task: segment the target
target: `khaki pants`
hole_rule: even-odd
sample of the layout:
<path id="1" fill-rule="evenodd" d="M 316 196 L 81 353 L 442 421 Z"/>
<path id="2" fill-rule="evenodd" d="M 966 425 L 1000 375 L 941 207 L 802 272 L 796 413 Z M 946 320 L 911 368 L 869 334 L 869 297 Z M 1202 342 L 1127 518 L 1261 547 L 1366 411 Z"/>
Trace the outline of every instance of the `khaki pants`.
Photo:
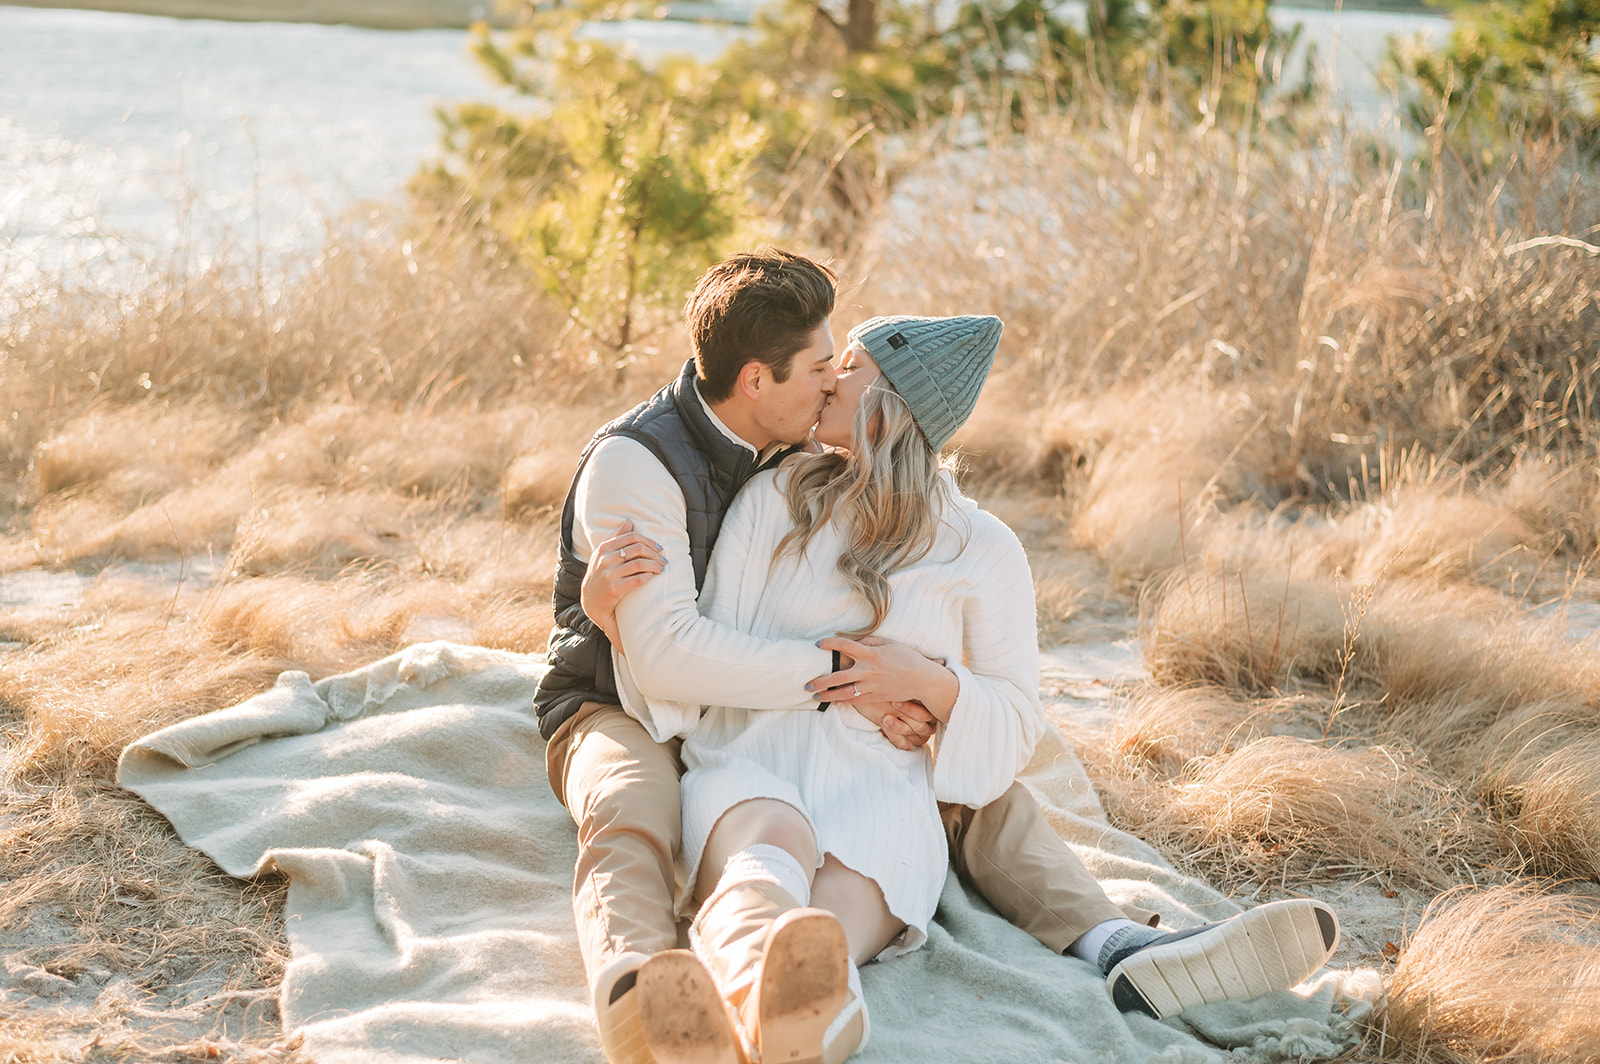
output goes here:
<path id="1" fill-rule="evenodd" d="M 1107 920 L 1123 918 L 1154 926 L 1159 915 L 1133 906 L 1120 907 L 1110 900 L 1090 871 L 1051 828 L 1036 800 L 1023 784 L 1017 781 L 999 798 L 980 809 L 941 803 L 940 810 L 948 838 L 952 864 L 959 876 L 973 885 L 999 914 L 1058 953 L 1065 953 L 1069 946 L 1091 928 Z"/>
<path id="2" fill-rule="evenodd" d="M 680 742 L 658 744 L 621 706 L 587 703 L 554 734 L 547 747 L 547 768 L 553 790 L 572 815 L 577 827 L 579 854 L 575 871 L 573 905 L 580 947 L 589 976 L 620 952 L 655 953 L 678 945 L 674 907 L 674 857 L 681 841 Z M 1087 930 L 1106 920 L 1126 917 L 1145 924 L 1155 915 L 1143 910 L 1123 910 L 1109 900 L 1088 870 L 1049 826 L 1033 796 L 1019 782 L 986 808 L 941 805 L 954 868 L 1004 917 L 1060 953 Z"/>
<path id="3" fill-rule="evenodd" d="M 573 907 L 580 948 L 590 978 L 616 954 L 631 951 L 651 954 L 677 946 L 673 861 L 681 840 L 681 814 L 679 740 L 658 745 L 639 722 L 618 706 L 584 702 L 577 713 L 562 724 L 547 745 L 547 768 L 553 791 L 572 816 L 577 827 L 578 855 L 574 876 Z"/>

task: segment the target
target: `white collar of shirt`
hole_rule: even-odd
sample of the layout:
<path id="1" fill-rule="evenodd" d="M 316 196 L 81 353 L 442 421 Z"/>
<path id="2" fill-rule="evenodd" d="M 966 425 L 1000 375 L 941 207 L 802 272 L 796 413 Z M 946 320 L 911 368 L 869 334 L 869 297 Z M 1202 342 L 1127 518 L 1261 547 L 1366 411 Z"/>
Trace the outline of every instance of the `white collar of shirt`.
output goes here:
<path id="1" fill-rule="evenodd" d="M 703 397 L 696 381 L 693 391 L 702 408 L 714 426 L 729 440 L 757 456 L 758 462 L 764 460 L 784 447 L 784 444 L 776 442 L 760 451 L 726 426 Z"/>

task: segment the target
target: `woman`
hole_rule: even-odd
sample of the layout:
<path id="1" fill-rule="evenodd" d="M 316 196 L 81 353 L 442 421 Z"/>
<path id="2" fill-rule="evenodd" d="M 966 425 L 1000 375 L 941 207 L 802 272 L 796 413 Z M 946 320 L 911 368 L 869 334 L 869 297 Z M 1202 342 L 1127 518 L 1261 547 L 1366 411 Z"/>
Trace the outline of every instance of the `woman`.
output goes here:
<path id="1" fill-rule="evenodd" d="M 690 934 L 750 1048 L 762 1060 L 842 1060 L 865 1038 L 866 1020 L 854 964 L 913 950 L 924 941 L 948 864 L 936 800 L 981 806 L 1004 792 L 1028 758 L 1045 725 L 1037 694 L 1037 656 L 1032 581 L 1021 546 L 1007 527 L 960 494 L 938 451 L 970 413 L 994 357 L 1002 325 L 993 317 L 871 319 L 850 334 L 836 385 L 814 433 L 825 452 L 799 455 L 747 484 L 726 517 L 700 600 L 707 616 L 769 638 L 881 635 L 925 653 L 925 707 L 941 724 L 934 751 L 897 749 L 879 729 L 885 706 L 826 706 L 819 712 L 710 707 L 684 743 L 684 908 L 697 911 Z"/>

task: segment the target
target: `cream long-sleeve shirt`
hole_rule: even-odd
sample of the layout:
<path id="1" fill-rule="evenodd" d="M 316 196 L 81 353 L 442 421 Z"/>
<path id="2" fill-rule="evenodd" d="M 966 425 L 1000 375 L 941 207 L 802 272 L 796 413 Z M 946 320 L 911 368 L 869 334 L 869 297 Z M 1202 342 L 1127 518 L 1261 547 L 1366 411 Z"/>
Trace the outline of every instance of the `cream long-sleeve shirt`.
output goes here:
<path id="1" fill-rule="evenodd" d="M 613 647 L 613 659 L 622 704 L 659 742 L 694 729 L 703 704 L 735 704 L 754 709 L 809 709 L 816 705 L 803 685 L 831 670 L 832 654 L 817 647 L 813 640 L 761 639 L 703 617 L 699 611 L 687 529 L 687 509 L 682 490 L 659 460 L 643 444 L 625 437 L 611 437 L 601 442 L 590 455 L 576 485 L 573 551 L 587 562 L 595 545 L 611 537 L 624 520 L 632 520 L 635 530 L 661 544 L 667 562 L 662 573 L 623 598 L 617 609 L 617 623 L 626 655 Z M 727 429 L 706 406 L 716 428 L 741 447 L 755 449 Z"/>

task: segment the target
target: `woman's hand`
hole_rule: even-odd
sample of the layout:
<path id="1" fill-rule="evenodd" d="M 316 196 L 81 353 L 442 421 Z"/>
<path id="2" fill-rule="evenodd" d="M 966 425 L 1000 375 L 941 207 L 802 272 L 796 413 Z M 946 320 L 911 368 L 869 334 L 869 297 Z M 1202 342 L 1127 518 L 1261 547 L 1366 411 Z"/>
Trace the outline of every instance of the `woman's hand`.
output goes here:
<path id="1" fill-rule="evenodd" d="M 616 607 L 623 597 L 661 572 L 666 562 L 660 545 L 634 531 L 632 520 L 623 522 L 615 535 L 599 544 L 591 557 L 582 583 L 580 601 L 585 615 L 601 629 L 614 646 L 621 650 L 622 645 L 615 617 Z"/>
<path id="2" fill-rule="evenodd" d="M 959 679 L 943 663 L 927 657 L 909 645 L 869 636 L 858 641 L 835 635 L 819 641 L 820 648 L 840 652 L 842 669 L 817 678 L 807 685 L 815 700 L 854 705 L 864 702 L 888 702 L 919 703 L 932 718 L 947 723 L 959 692 Z"/>

